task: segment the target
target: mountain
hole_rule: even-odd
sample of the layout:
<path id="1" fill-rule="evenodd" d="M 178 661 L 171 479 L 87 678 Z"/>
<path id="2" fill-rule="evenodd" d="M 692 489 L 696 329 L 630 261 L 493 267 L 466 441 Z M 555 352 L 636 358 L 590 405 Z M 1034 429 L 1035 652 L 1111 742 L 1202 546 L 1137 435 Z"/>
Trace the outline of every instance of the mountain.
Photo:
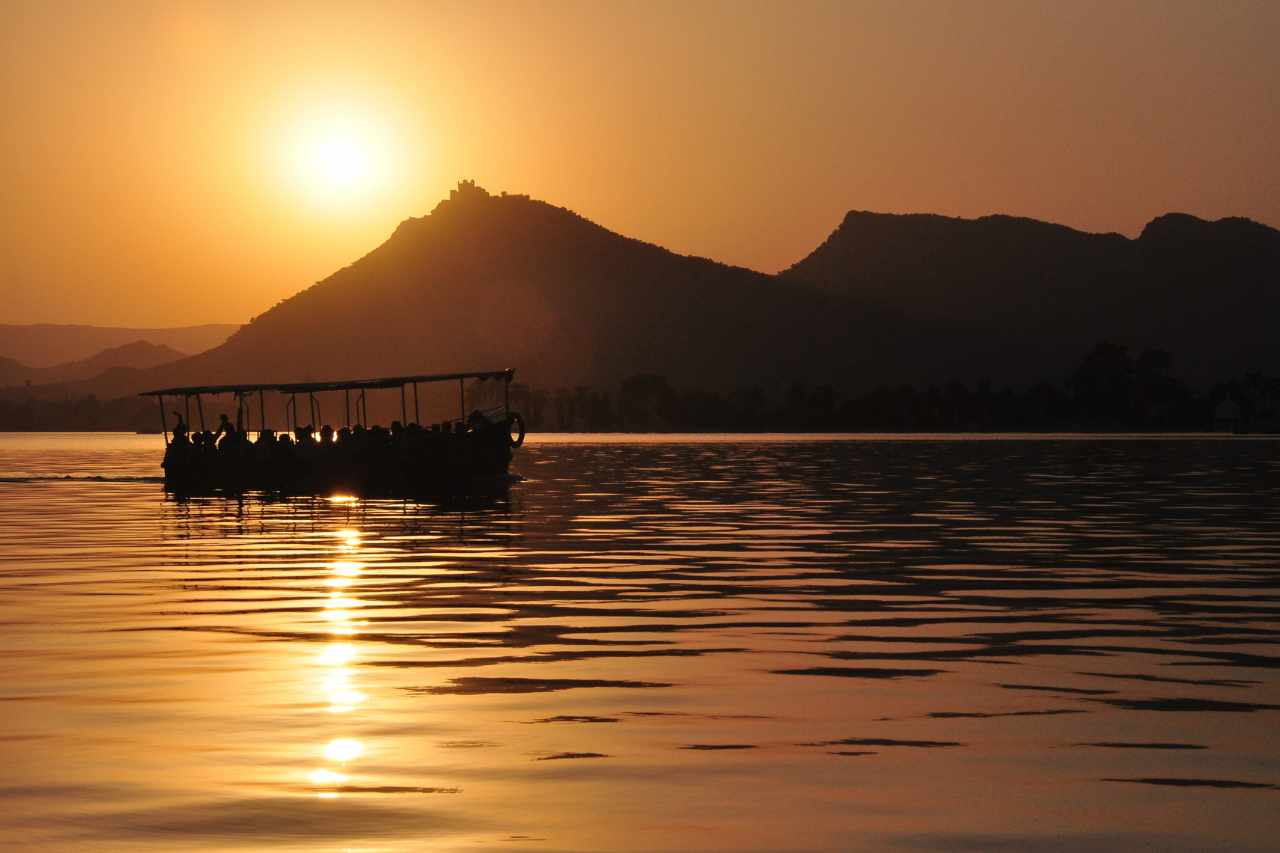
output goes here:
<path id="1" fill-rule="evenodd" d="M 937 365 L 949 365 L 959 378 L 991 377 L 1010 383 L 1062 375 L 1094 340 L 1115 339 L 1135 349 L 1163 348 L 1175 351 L 1181 374 L 1200 384 L 1257 369 L 1280 367 L 1280 339 L 1272 327 L 1280 309 L 1280 231 L 1246 219 L 1232 218 L 1210 222 L 1184 214 L 1168 214 L 1151 221 L 1136 240 L 1113 234 L 1091 234 L 1048 223 L 1005 216 L 962 219 L 931 215 L 892 215 L 852 210 L 825 242 L 780 277 L 901 313 Z"/>
<path id="2" fill-rule="evenodd" d="M 682 383 L 720 387 L 777 386 L 803 375 L 832 382 L 855 363 L 866 364 L 877 352 L 875 325 L 850 298 L 785 284 L 768 275 L 670 251 L 613 233 L 563 208 L 517 195 L 494 195 L 465 183 L 427 216 L 404 221 L 384 244 L 349 266 L 263 313 L 214 350 L 118 382 L 111 389 L 122 393 L 146 385 L 323 379 L 356 376 L 518 367 L 520 380 L 542 387 L 606 385 L 637 373 L 663 373 Z M 867 328 L 853 336 L 855 322 Z"/>
<path id="3" fill-rule="evenodd" d="M 72 382 L 93 379 L 114 368 L 143 369 L 165 364 L 184 358 L 185 354 L 170 347 L 139 340 L 131 343 L 105 349 L 88 358 L 49 367 L 31 367 L 15 360 L 0 357 L 0 386 L 37 385 Z"/>
<path id="4" fill-rule="evenodd" d="M 225 341 L 239 326 L 231 324 L 213 324 L 168 328 L 126 328 L 52 324 L 12 325 L 0 324 L 0 357 L 15 360 L 31 367 L 48 367 L 89 358 L 102 351 L 139 341 L 145 341 L 186 353 L 198 353 L 209 349 Z"/>
<path id="5" fill-rule="evenodd" d="M 1174 351 L 1174 372 L 1206 383 L 1280 366 L 1280 338 L 1270 332 L 1279 307 L 1280 231 L 1239 218 L 1208 222 L 1176 213 L 1155 219 L 1136 240 L 1002 215 L 969 220 L 927 215 L 895 216 L 855 211 L 813 253 L 777 277 L 683 255 L 612 232 L 570 211 L 520 195 L 494 195 L 466 181 L 427 216 L 406 220 L 370 254 L 268 310 L 211 351 L 146 369 L 115 368 L 93 380 L 58 388 L 58 394 L 92 392 L 104 398 L 175 385 L 314 380 L 515 366 L 520 380 L 538 388 L 611 387 L 636 374 L 661 374 L 682 388 L 782 390 L 797 381 L 856 393 L 881 384 L 990 380 L 998 385 L 1064 381 L 1097 342 L 1110 338 L 1136 351 L 1154 346 Z"/>

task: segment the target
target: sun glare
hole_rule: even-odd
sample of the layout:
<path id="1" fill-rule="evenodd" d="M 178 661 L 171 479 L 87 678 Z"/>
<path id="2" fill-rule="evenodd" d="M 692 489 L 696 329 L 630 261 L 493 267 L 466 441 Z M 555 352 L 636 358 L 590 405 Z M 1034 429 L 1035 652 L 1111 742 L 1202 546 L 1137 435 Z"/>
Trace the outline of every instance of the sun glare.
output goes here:
<path id="1" fill-rule="evenodd" d="M 317 178 L 333 187 L 348 189 L 366 182 L 369 176 L 371 155 L 366 146 L 351 138 L 335 137 L 316 140 L 308 153 L 307 169 Z"/>
<path id="2" fill-rule="evenodd" d="M 287 167 L 297 188 L 311 202 L 320 204 L 351 203 L 370 200 L 385 188 L 391 176 L 391 156 L 390 134 L 375 118 L 346 116 L 304 119 L 298 121 L 289 134 L 290 140 L 286 148 Z"/>

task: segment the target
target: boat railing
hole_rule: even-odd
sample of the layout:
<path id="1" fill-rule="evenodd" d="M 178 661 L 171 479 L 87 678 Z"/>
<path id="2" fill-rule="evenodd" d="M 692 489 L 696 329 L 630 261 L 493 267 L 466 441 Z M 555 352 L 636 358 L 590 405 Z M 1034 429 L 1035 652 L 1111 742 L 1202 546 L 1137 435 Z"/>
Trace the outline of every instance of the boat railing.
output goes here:
<path id="1" fill-rule="evenodd" d="M 202 396 L 235 395 L 237 423 L 253 408 L 250 398 L 257 395 L 259 432 L 266 430 L 267 416 L 265 396 L 268 392 L 287 395 L 284 408 L 285 421 L 291 432 L 303 424 L 299 412 L 299 397 L 305 395 L 303 402 L 308 412 L 308 423 L 316 427 L 323 422 L 320 400 L 316 394 L 343 391 L 344 424 L 369 424 L 367 391 L 399 389 L 402 423 L 409 423 L 409 396 L 406 389 L 412 388 L 413 423 L 421 423 L 419 385 L 454 381 L 458 382 L 459 417 L 442 419 L 443 423 L 465 423 L 469 416 L 466 406 L 466 381 L 503 380 L 502 404 L 476 409 L 491 419 L 510 418 L 510 385 L 514 376 L 514 368 L 504 370 L 437 374 L 429 374 L 301 383 L 250 383 L 176 387 L 143 391 L 138 396 L 156 396 L 160 407 L 162 431 L 167 446 L 170 441 L 165 397 L 182 397 L 184 402 L 183 422 L 192 424 L 190 401 L 195 400 L 201 431 L 206 429 Z"/>

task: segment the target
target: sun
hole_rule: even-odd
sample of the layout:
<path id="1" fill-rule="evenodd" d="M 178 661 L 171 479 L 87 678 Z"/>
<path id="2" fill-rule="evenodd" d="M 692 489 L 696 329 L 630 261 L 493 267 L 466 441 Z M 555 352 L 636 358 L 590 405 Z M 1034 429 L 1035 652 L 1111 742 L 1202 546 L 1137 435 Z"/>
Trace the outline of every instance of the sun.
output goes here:
<path id="1" fill-rule="evenodd" d="M 390 179 L 390 140 L 386 129 L 373 118 L 366 116 L 326 116 L 296 123 L 290 134 L 290 143 L 286 149 L 286 159 L 292 181 L 305 198 L 317 204 L 351 203 L 371 200 L 386 188 Z"/>
<path id="2" fill-rule="evenodd" d="M 368 146 L 353 137 L 334 136 L 313 140 L 306 154 L 305 169 L 313 179 L 334 189 L 348 190 L 355 189 L 368 182 L 372 167 L 372 155 Z"/>

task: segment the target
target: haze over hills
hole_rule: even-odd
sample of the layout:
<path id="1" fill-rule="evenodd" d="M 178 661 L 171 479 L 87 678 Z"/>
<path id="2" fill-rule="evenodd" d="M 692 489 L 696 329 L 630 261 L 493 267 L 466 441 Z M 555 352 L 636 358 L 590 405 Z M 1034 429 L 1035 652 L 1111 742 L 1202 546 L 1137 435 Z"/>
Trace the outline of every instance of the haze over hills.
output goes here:
<path id="1" fill-rule="evenodd" d="M 31 385 L 72 382 L 93 379 L 112 369 L 121 368 L 143 369 L 165 364 L 184 358 L 185 354 L 169 347 L 140 340 L 131 343 L 106 349 L 88 358 L 49 367 L 31 367 L 12 359 L 0 357 L 0 386 Z"/>
<path id="2" fill-rule="evenodd" d="M 209 349 L 225 341 L 239 326 L 234 324 L 212 324 L 167 328 L 126 328 L 85 325 L 44 324 L 13 325 L 0 323 L 0 357 L 11 359 L 33 368 L 49 367 L 90 358 L 104 350 L 143 341 L 160 346 L 169 347 L 182 353 L 198 353 Z"/>
<path id="3" fill-rule="evenodd" d="M 1176 213 L 1157 218 L 1135 240 L 1001 215 L 974 220 L 851 212 L 819 249 L 777 277 L 670 252 L 611 232 L 569 211 L 520 195 L 492 195 L 466 182 L 428 215 L 403 222 L 386 242 L 361 259 L 262 314 L 213 350 L 147 370 L 117 370 L 79 387 L 104 397 L 171 385 L 298 380 L 517 366 L 520 379 L 540 388 L 613 385 L 637 373 L 663 374 L 680 388 L 779 388 L 797 380 L 857 392 L 880 384 L 991 380 L 995 383 L 1061 382 L 1098 340 L 1175 350 L 1174 372 L 1206 382 L 1280 365 L 1280 342 L 1270 328 L 1280 308 L 1280 232 L 1245 219 L 1208 222 Z"/>

